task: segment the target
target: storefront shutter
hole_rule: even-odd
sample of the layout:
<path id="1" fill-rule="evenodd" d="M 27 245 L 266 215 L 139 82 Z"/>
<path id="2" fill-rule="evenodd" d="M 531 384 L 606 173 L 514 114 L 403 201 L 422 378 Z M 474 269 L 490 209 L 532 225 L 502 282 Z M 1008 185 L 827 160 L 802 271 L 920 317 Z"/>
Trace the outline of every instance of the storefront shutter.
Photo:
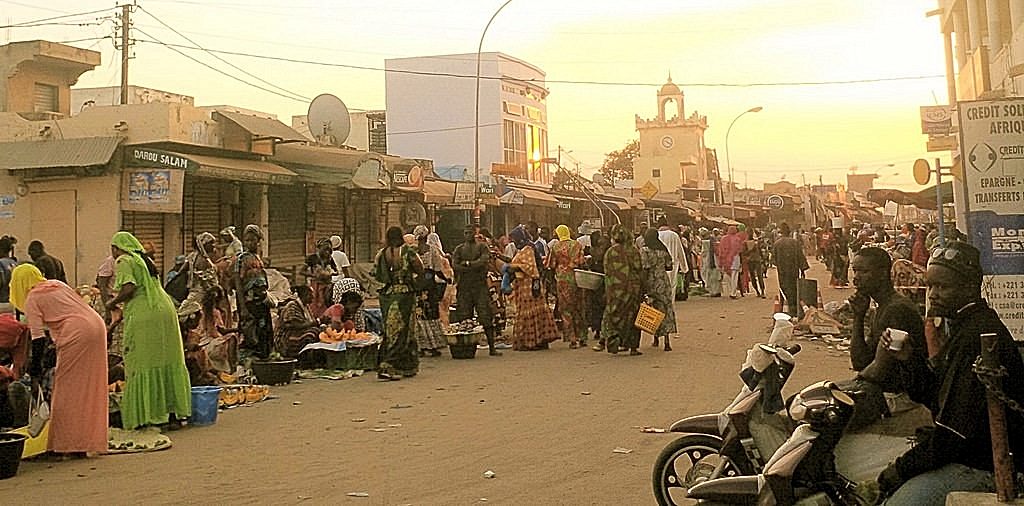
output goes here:
<path id="1" fill-rule="evenodd" d="M 208 232 L 217 236 L 222 228 L 228 224 L 221 224 L 220 195 L 222 182 L 206 178 L 188 177 L 185 184 L 183 214 L 183 236 L 182 241 L 185 251 L 192 251 L 194 239 L 198 233 Z M 240 234 L 241 230 L 236 231 Z"/>
<path id="2" fill-rule="evenodd" d="M 151 241 L 155 249 L 154 260 L 162 276 L 166 273 L 164 269 L 163 260 L 164 243 L 163 232 L 164 214 L 160 213 L 151 213 L 124 211 L 122 217 L 123 229 L 130 232 L 145 246 Z"/>
<path id="3" fill-rule="evenodd" d="M 347 232 L 343 230 L 344 226 L 344 211 L 340 189 L 336 186 L 320 185 L 318 188 L 318 197 L 316 203 L 316 220 L 315 237 L 318 239 L 338 235 L 343 237 Z"/>
<path id="4" fill-rule="evenodd" d="M 304 264 L 306 253 L 306 229 L 307 199 L 305 187 L 298 185 L 273 185 L 268 188 L 268 203 L 269 227 L 268 240 L 269 250 L 268 255 L 273 267 L 285 273 L 290 273 L 293 267 L 299 267 Z"/>

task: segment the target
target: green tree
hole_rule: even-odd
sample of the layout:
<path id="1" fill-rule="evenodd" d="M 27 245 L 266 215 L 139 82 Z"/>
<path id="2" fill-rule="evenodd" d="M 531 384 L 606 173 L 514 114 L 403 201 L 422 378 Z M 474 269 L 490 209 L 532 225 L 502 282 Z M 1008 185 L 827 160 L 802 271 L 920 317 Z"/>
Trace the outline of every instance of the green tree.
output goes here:
<path id="1" fill-rule="evenodd" d="M 611 181 L 633 179 L 634 175 L 634 161 L 639 155 L 639 139 L 633 139 L 626 144 L 622 149 L 607 153 L 599 173 Z"/>

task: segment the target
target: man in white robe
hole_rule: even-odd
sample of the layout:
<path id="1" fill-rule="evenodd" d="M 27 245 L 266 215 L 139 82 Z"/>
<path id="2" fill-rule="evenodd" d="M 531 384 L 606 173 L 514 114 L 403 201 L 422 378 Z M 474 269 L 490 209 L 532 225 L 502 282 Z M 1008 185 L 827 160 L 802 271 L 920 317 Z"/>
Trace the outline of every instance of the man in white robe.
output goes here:
<path id="1" fill-rule="evenodd" d="M 668 225 L 666 219 L 663 217 L 658 220 L 659 231 L 658 232 L 659 238 L 666 247 L 672 259 L 673 265 L 672 271 L 666 271 L 670 278 L 670 285 L 672 288 L 672 296 L 675 297 L 678 283 L 678 275 L 681 273 L 686 274 L 689 270 L 689 264 L 686 253 L 678 233 L 671 229 Z"/>

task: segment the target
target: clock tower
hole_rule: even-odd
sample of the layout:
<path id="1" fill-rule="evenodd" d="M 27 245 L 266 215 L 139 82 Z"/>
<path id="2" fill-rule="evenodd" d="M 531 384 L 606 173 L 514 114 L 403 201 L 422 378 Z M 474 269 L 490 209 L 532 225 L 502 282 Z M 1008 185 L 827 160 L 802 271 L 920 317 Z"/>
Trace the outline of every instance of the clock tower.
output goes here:
<path id="1" fill-rule="evenodd" d="M 707 155 L 704 143 L 704 132 L 707 128 L 706 116 L 701 116 L 695 112 L 686 118 L 683 92 L 672 80 L 670 74 L 667 81 L 657 92 L 657 116 L 652 119 L 643 119 L 636 114 L 636 128 L 639 133 L 639 156 L 634 161 L 634 186 L 638 188 L 645 186 L 648 182 L 659 189 L 660 194 L 678 195 L 678 190 L 683 187 L 702 188 L 713 183 L 714 179 L 707 169 Z"/>

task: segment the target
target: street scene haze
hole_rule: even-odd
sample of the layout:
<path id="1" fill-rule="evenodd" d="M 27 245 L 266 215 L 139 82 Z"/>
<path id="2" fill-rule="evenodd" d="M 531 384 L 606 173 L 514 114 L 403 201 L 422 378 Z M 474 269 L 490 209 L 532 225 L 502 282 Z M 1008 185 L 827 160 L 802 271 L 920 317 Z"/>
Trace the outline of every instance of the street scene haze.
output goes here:
<path id="1" fill-rule="evenodd" d="M 0 503 L 518 505 L 974 505 L 1024 502 L 1024 0 L 709 0 L 644 2 L 497 0 L 467 2 L 212 0 L 0 0 Z"/>

